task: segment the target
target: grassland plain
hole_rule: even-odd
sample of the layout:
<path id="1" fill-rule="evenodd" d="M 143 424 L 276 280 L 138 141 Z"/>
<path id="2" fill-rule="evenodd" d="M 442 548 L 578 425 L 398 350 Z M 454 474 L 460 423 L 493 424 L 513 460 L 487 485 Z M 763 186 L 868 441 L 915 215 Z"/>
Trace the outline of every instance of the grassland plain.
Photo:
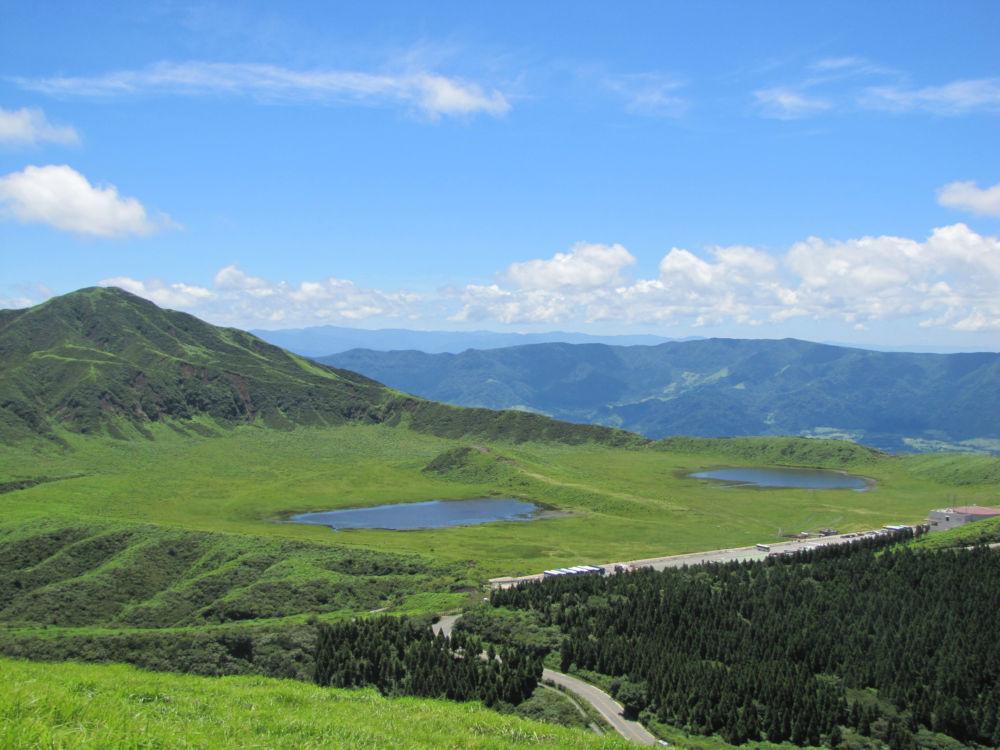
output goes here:
<path id="1" fill-rule="evenodd" d="M 922 519 L 929 508 L 947 504 L 996 502 L 998 460 L 982 456 L 888 456 L 847 443 L 797 439 L 673 440 L 640 447 L 451 440 L 397 426 L 361 425 L 283 430 L 252 426 L 222 429 L 205 421 L 203 435 L 152 423 L 148 438 L 121 440 L 64 433 L 65 448 L 51 441 L 24 441 L 8 445 L 0 457 L 0 509 L 0 549 L 4 550 L 0 645 L 7 656 L 129 662 L 159 669 L 218 674 L 274 673 L 308 680 L 315 621 L 379 611 L 424 615 L 461 608 L 486 577 L 587 560 L 617 560 L 759 542 L 785 531 L 832 525 L 847 530 Z M 523 497 L 570 513 L 566 516 L 533 522 L 409 532 L 365 531 L 338 532 L 282 521 L 289 512 L 492 494 Z M 688 472 L 716 465 L 807 465 L 856 472 L 877 481 L 870 492 L 755 490 L 689 479 Z M 381 734 L 397 746 L 490 746 L 491 737 L 470 713 L 456 714 L 455 739 Z M 66 709 L 70 717 L 91 711 L 124 733 L 131 725 L 129 695 L 79 688 L 93 700 Z M 177 746 L 200 722 L 179 713 L 147 722 L 152 743 Z M 78 742 L 39 734 L 50 746 L 108 746 L 110 739 L 88 718 L 78 720 Z M 11 725 L 20 732 L 60 730 L 67 722 L 46 718 L 47 697 Z M 363 747 L 369 736 L 342 712 L 324 726 Z M 252 744 L 253 735 L 226 735 L 225 725 L 197 738 L 190 746 Z M 713 747 L 713 741 L 667 732 L 682 747 Z M 234 716 L 223 682 L 218 694 L 200 694 Z M 390 716 L 405 703 L 385 702 L 386 721 L 399 728 L 407 720 Z M 185 687 L 166 707 L 198 703 Z M 39 558 L 14 562 L 19 544 Z M 261 695 L 287 684 L 260 681 Z M 82 682 L 100 684 L 96 670 Z M 20 747 L 35 742 L 25 733 Z"/>
<path id="2" fill-rule="evenodd" d="M 498 714 L 472 702 L 464 704 L 411 698 L 384 698 L 373 690 L 336 690 L 291 681 L 254 677 L 209 678 L 146 672 L 120 665 L 41 664 L 0 659 L 0 746 L 7 748 L 233 748 L 373 748 L 468 748 L 500 750 L 512 747 L 622 749 L 630 746 L 622 740 Z"/>
<path id="3" fill-rule="evenodd" d="M 470 581 L 496 575 L 534 572 L 557 564 L 630 559 L 776 540 L 780 533 L 830 526 L 845 530 L 876 527 L 889 522 L 919 522 L 931 508 L 951 504 L 995 502 L 1000 491 L 1000 459 L 987 456 L 928 455 L 892 457 L 842 442 L 792 439 L 674 440 L 631 449 L 590 444 L 475 442 L 450 440 L 396 426 L 350 425 L 285 431 L 249 426 L 216 431 L 213 437 L 179 433 L 154 423 L 148 428 L 153 439 L 115 440 L 64 434 L 68 449 L 37 441 L 9 444 L 0 456 L 0 483 L 20 483 L 40 477 L 54 479 L 0 495 L 4 526 L 33 521 L 80 523 L 147 523 L 196 531 L 233 533 L 421 555 L 440 562 L 467 565 Z M 568 512 L 566 516 L 530 522 L 402 532 L 367 530 L 338 531 L 283 522 L 289 513 L 441 498 L 451 499 L 486 495 L 517 496 Z M 692 471 L 717 465 L 779 465 L 824 466 L 868 476 L 877 483 L 869 493 L 844 490 L 760 490 L 725 486 L 686 477 Z"/>
<path id="4" fill-rule="evenodd" d="M 1000 460 L 986 456 L 893 458 L 843 441 L 790 439 L 670 439 L 657 443 L 609 428 L 561 423 L 531 414 L 455 408 L 406 396 L 361 376 L 308 362 L 235 329 L 219 328 L 115 289 L 91 288 L 54 298 L 33 308 L 0 314 L 0 478 L 2 522 L 135 523 L 418 554 L 437 561 L 467 565 L 470 579 L 537 571 L 555 564 L 630 559 L 768 541 L 790 531 L 831 525 L 846 530 L 921 519 L 929 508 L 950 502 L 992 501 L 1000 484 Z M 439 498 L 455 498 L 508 494 L 566 511 L 561 517 L 532 522 L 405 532 L 363 530 L 340 532 L 283 522 L 290 513 Z M 878 483 L 875 491 L 755 491 L 688 479 L 689 471 L 724 464 L 824 466 L 869 475 Z"/>

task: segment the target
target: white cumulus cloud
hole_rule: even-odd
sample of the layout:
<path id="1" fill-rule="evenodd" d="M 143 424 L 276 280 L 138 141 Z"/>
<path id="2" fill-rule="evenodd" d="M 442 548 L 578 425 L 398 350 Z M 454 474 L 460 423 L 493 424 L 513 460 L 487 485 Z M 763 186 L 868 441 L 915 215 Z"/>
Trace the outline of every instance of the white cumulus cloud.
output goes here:
<path id="1" fill-rule="evenodd" d="M 150 94 L 193 96 L 198 95 L 244 95 L 271 102 L 392 103 L 413 107 L 430 116 L 485 114 L 499 116 L 510 110 L 510 103 L 503 93 L 495 89 L 487 90 L 475 83 L 426 71 L 386 73 L 330 69 L 297 70 L 269 64 L 204 62 L 162 62 L 144 69 L 116 71 L 97 76 L 57 77 L 17 80 L 23 88 L 57 96 L 74 96 L 105 97 Z"/>
<path id="2" fill-rule="evenodd" d="M 635 258 L 620 244 L 606 245 L 602 244 L 578 243 L 569 252 L 556 254 L 548 260 L 537 259 L 511 264 L 504 276 L 519 287 L 526 289 L 551 289 L 568 288 L 587 289 L 620 282 L 622 270 L 635 262 Z"/>
<path id="3" fill-rule="evenodd" d="M 658 278 L 625 280 L 624 271 L 636 261 L 624 246 L 580 243 L 567 253 L 557 253 L 554 257 L 513 264 L 501 277 L 502 283 L 465 286 L 458 295 L 462 306 L 452 319 L 461 321 L 494 319 L 504 323 L 559 323 L 573 320 L 638 322 L 673 321 L 685 318 L 700 325 L 732 317 L 742 322 L 754 322 L 755 307 L 777 305 L 775 285 L 768 277 L 776 268 L 775 260 L 762 251 L 742 246 L 711 248 L 708 261 L 683 248 L 674 248 L 661 259 Z"/>
<path id="4" fill-rule="evenodd" d="M 224 291 L 241 291 L 257 297 L 267 297 L 276 293 L 275 287 L 265 279 L 247 274 L 234 264 L 224 267 L 217 272 L 214 278 L 215 287 Z"/>
<path id="5" fill-rule="evenodd" d="M 1000 328 L 1000 239 L 978 234 L 962 223 L 935 229 L 926 241 L 890 236 L 875 236 L 842 241 L 833 241 L 811 238 L 793 245 L 786 257 L 787 266 L 800 278 L 795 292 L 798 303 L 816 317 L 838 316 L 848 321 L 880 320 L 922 315 L 926 326 L 949 325 L 960 330 L 969 330 L 973 320 L 977 329 Z"/>
<path id="6" fill-rule="evenodd" d="M 484 285 L 470 284 L 463 288 L 458 296 L 462 307 L 451 316 L 451 320 L 461 322 L 473 320 L 493 320 L 506 324 L 556 323 L 572 318 L 579 310 L 582 299 L 592 299 L 601 292 L 568 294 L 549 289 L 506 289 L 497 284 Z"/>
<path id="7" fill-rule="evenodd" d="M 730 320 L 743 324 L 758 324 L 781 306 L 780 285 L 775 277 L 777 266 L 775 259 L 763 251 L 748 246 L 710 247 L 707 258 L 703 258 L 684 248 L 672 248 L 659 262 L 659 278 L 637 280 L 634 284 L 617 289 L 611 310 L 618 310 L 614 317 L 625 315 L 631 321 L 651 320 L 674 321 L 685 320 L 696 326 L 708 325 Z"/>
<path id="8" fill-rule="evenodd" d="M 975 182 L 969 181 L 958 181 L 947 184 L 938 191 L 938 201 L 940 205 L 963 210 L 982 215 L 1000 217 L 1000 182 L 988 188 L 979 188 Z"/>
<path id="9" fill-rule="evenodd" d="M 182 283 L 168 283 L 155 279 L 144 281 L 138 280 L 123 276 L 104 279 L 98 285 L 118 287 L 132 293 L 150 300 L 159 305 L 172 308 L 194 308 L 209 300 L 215 299 L 216 295 L 210 290 L 206 288 Z"/>
<path id="10" fill-rule="evenodd" d="M 0 145 L 27 146 L 48 142 L 69 145 L 77 144 L 80 140 L 79 135 L 73 127 L 50 123 L 42 110 L 33 108 L 23 108 L 16 110 L 0 109 Z"/>
<path id="11" fill-rule="evenodd" d="M 490 283 L 477 283 L 425 293 L 367 288 L 335 276 L 292 283 L 254 276 L 233 265 L 218 270 L 210 287 L 181 282 L 141 281 L 125 277 L 105 280 L 158 302 L 187 309 L 214 322 L 242 326 L 284 327 L 390 319 L 435 321 L 446 318 L 457 322 L 490 321 L 507 325 L 575 325 L 596 322 L 690 326 L 778 326 L 793 318 L 841 321 L 849 330 L 862 330 L 879 321 L 909 320 L 914 328 L 947 328 L 957 331 L 1000 331 L 1000 241 L 959 223 L 934 229 L 926 239 L 881 235 L 838 240 L 809 237 L 778 253 L 740 244 L 696 251 L 675 246 L 662 255 L 655 274 L 633 278 L 629 274 L 636 258 L 623 246 L 580 243 L 567 252 L 513 264 Z"/>
<path id="12" fill-rule="evenodd" d="M 947 326 L 957 330 L 1000 329 L 1000 239 L 978 234 L 962 223 L 935 229 L 925 241 L 885 235 L 844 240 L 804 239 L 778 255 L 748 246 L 713 247 L 702 253 L 674 246 L 661 259 L 656 277 L 625 280 L 622 272 L 632 257 L 624 247 L 615 253 L 618 263 L 580 264 L 576 250 L 549 258 L 515 264 L 493 284 L 464 286 L 456 295 L 460 307 L 453 320 L 494 320 L 504 323 L 559 323 L 570 321 L 656 322 L 702 326 L 733 322 L 743 325 L 779 324 L 792 318 L 839 319 L 853 327 L 874 321 L 910 318 L 923 327 Z"/>
<path id="13" fill-rule="evenodd" d="M 45 224 L 61 230 L 89 236 L 116 237 L 131 235 L 148 235 L 172 223 L 167 217 L 151 219 L 143 205 L 135 198 L 120 196 L 114 185 L 92 185 L 86 177 L 67 165 L 48 165 L 44 166 L 28 166 L 24 170 L 0 176 L 0 215 L 19 222 Z"/>
<path id="14" fill-rule="evenodd" d="M 424 299 L 419 295 L 404 291 L 388 292 L 360 287 L 350 281 L 333 277 L 296 283 L 270 280 L 248 274 L 236 265 L 229 265 L 219 270 L 214 277 L 210 288 L 181 282 L 167 282 L 157 279 L 141 280 L 123 276 L 104 279 L 99 284 L 107 286 L 117 286 L 160 304 L 193 312 L 215 323 L 250 327 L 266 325 L 289 326 L 337 323 L 350 324 L 374 317 L 410 318 Z"/>

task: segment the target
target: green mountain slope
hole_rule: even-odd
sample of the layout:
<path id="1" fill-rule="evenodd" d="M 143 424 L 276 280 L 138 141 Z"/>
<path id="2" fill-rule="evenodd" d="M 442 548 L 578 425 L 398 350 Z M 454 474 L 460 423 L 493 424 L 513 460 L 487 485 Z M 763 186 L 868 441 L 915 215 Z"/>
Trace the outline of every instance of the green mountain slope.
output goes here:
<path id="1" fill-rule="evenodd" d="M 561 424 L 532 415 L 460 410 L 405 396 L 355 373 L 313 363 L 238 330 L 213 326 L 189 315 L 160 308 L 150 302 L 115 288 L 90 288 L 52 299 L 33 308 L 0 314 L 0 441 L 41 435 L 58 440 L 59 430 L 124 437 L 137 432 L 148 435 L 147 424 L 163 421 L 177 428 L 200 431 L 250 422 L 284 429 L 299 425 L 325 426 L 349 423 L 405 423 L 415 429 L 445 436 L 481 435 L 515 440 L 548 439 L 570 442 L 597 441 L 615 443 L 637 442 L 637 437 L 619 432 Z"/>
<path id="2" fill-rule="evenodd" d="M 877 352 L 792 340 L 709 339 L 648 346 L 542 344 L 484 351 L 470 350 L 457 355 L 357 350 L 322 358 L 322 362 L 351 369 L 418 395 L 460 405 L 532 409 L 560 419 L 616 426 L 656 438 L 672 435 L 725 436 L 792 434 L 846 436 L 876 447 L 894 449 L 974 440 L 1000 445 L 1000 354 L 918 354 Z"/>
<path id="3" fill-rule="evenodd" d="M 431 564 L 424 558 L 339 548 L 321 544 L 181 530 L 151 525 L 110 524 L 65 526 L 50 522 L 0 527 L 0 621 L 7 626 L 178 628 L 280 618 L 306 613 L 316 614 L 366 611 L 405 601 L 406 597 L 430 591 L 446 591 L 461 578 L 444 566 Z"/>

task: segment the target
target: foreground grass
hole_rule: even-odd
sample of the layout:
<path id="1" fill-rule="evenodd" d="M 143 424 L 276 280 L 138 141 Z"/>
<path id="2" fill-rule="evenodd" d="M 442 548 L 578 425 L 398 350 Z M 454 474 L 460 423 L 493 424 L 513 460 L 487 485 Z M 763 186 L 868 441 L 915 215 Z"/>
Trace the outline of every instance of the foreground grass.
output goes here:
<path id="1" fill-rule="evenodd" d="M 70 451 L 32 444 L 7 446 L 0 454 L 0 484 L 40 477 L 70 477 L 0 494 L 0 513 L 7 524 L 42 520 L 68 523 L 129 522 L 418 554 L 437 561 L 467 566 L 470 578 L 534 572 L 556 565 L 622 560 L 771 541 L 784 533 L 829 526 L 849 531 L 923 519 L 929 509 L 943 505 L 996 502 L 1000 460 L 977 456 L 879 457 L 868 452 L 831 450 L 821 441 L 673 441 L 653 447 L 625 449 L 594 445 L 512 444 L 448 440 L 402 428 L 359 425 L 286 431 L 248 427 L 218 432 L 216 437 L 181 436 L 155 425 L 152 440 L 122 441 L 66 435 Z M 475 497 L 492 494 L 523 497 L 566 512 L 566 516 L 541 521 L 406 532 L 367 530 L 333 533 L 329 529 L 280 522 L 288 513 L 427 499 Z M 688 479 L 689 472 L 713 466 L 779 464 L 832 466 L 873 478 L 877 484 L 872 492 L 747 489 Z M 423 469 L 440 454 L 465 444 L 489 450 L 481 461 L 438 474 Z"/>
<path id="2" fill-rule="evenodd" d="M 500 715 L 478 705 L 409 698 L 387 699 L 370 690 L 351 691 L 320 688 L 299 682 L 261 678 L 208 678 L 152 673 L 118 665 L 40 664 L 0 659 L 0 747 L 9 748 L 335 748 L 502 748 L 517 747 L 574 748 L 626 748 L 625 742 L 576 730 Z"/>

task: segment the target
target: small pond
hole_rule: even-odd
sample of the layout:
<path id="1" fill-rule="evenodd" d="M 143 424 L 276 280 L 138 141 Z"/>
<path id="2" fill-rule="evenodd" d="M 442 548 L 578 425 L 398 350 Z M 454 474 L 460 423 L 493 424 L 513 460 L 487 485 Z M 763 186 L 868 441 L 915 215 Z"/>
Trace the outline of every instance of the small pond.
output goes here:
<path id="1" fill-rule="evenodd" d="M 539 507 L 529 502 L 508 498 L 479 498 L 466 500 L 439 500 L 300 514 L 290 517 L 292 522 L 329 526 L 335 530 L 355 529 L 412 530 L 483 524 L 495 521 L 528 521 L 538 517 Z"/>
<path id="2" fill-rule="evenodd" d="M 826 490 L 831 489 L 851 489 L 857 491 L 865 491 L 874 483 L 859 476 L 828 470 L 796 468 L 770 468 L 730 467 L 709 470 L 690 474 L 693 478 L 713 480 L 736 486 L 747 486 L 767 488 L 788 488 Z"/>

